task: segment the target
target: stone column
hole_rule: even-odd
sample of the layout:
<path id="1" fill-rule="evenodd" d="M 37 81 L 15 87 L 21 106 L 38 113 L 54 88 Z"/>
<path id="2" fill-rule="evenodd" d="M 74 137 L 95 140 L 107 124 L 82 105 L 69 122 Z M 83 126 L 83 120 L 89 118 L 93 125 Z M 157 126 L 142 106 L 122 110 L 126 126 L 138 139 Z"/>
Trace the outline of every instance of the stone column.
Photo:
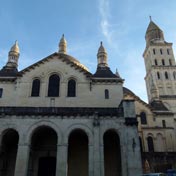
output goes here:
<path id="1" fill-rule="evenodd" d="M 67 158 L 68 148 L 68 144 L 61 144 L 63 145 L 58 145 L 57 148 L 57 155 L 56 170 L 56 176 L 67 176 Z"/>
<path id="2" fill-rule="evenodd" d="M 101 156 L 100 141 L 100 124 L 99 120 L 97 116 L 95 116 L 94 123 L 94 141 L 93 139 L 94 147 L 94 176 L 104 176 L 101 173 Z"/>
<path id="3" fill-rule="evenodd" d="M 19 142 L 18 149 L 16 159 L 15 173 L 14 176 L 27 176 L 28 166 L 29 154 L 30 148 L 28 144 L 20 143 Z"/>
<path id="4" fill-rule="evenodd" d="M 94 156 L 94 152 L 93 149 L 94 151 L 93 145 L 90 145 L 89 143 L 89 152 L 88 150 L 89 154 L 88 153 L 89 157 L 89 161 L 87 162 L 89 162 L 88 166 L 89 172 L 89 176 L 93 176 L 94 169 L 92 168 L 94 168 L 93 163 Z"/>
<path id="5" fill-rule="evenodd" d="M 104 144 L 101 144 L 100 149 L 100 164 L 101 172 L 101 176 L 104 176 Z"/>

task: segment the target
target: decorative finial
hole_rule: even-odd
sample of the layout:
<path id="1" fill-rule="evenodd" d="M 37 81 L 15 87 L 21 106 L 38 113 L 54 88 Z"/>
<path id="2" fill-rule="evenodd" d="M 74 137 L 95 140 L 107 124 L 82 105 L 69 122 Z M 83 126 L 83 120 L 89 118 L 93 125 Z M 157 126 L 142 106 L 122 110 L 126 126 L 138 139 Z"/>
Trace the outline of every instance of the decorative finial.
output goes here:
<path id="1" fill-rule="evenodd" d="M 64 34 L 63 34 L 60 40 L 59 45 L 59 52 L 62 53 L 66 54 L 67 47 L 67 43 L 64 37 Z"/>
<path id="2" fill-rule="evenodd" d="M 152 17 L 150 16 L 149 15 L 150 23 L 152 21 Z"/>
<path id="3" fill-rule="evenodd" d="M 103 67 L 108 66 L 107 61 L 107 54 L 105 49 L 103 45 L 103 44 L 102 40 L 100 43 L 100 47 L 99 47 L 97 55 L 98 61 L 98 65 L 99 67 Z"/>

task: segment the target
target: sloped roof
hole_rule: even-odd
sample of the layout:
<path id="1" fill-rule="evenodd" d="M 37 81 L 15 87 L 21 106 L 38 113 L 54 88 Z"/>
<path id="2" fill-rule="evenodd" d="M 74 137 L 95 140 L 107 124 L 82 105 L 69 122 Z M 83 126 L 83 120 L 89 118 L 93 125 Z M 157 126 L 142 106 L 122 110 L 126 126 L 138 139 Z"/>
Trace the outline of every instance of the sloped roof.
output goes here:
<path id="1" fill-rule="evenodd" d="M 56 56 L 58 56 L 57 58 L 64 62 L 65 62 L 70 65 L 76 69 L 78 69 L 82 72 L 88 76 L 91 76 L 92 75 L 85 66 L 78 61 L 78 60 L 71 56 L 66 54 L 60 53 L 54 52 L 56 53 L 54 53 L 39 61 L 24 69 L 19 72 L 22 74 L 30 70 L 30 69 L 34 69 L 37 66 L 46 62 Z"/>
<path id="2" fill-rule="evenodd" d="M 121 78 L 116 75 L 117 74 L 112 73 L 112 72 L 109 67 L 97 67 L 97 69 L 95 73 L 95 75 L 94 73 L 92 77 L 99 78 Z"/>
<path id="3" fill-rule="evenodd" d="M 150 22 L 147 29 L 146 33 L 147 33 L 153 30 L 158 30 L 163 31 L 152 21 L 150 21 Z"/>
<path id="4" fill-rule="evenodd" d="M 123 92 L 124 96 L 129 95 L 130 95 L 137 101 L 139 101 L 146 106 L 152 110 L 150 111 L 152 111 L 156 114 L 158 114 L 163 115 L 168 114 L 172 115 L 173 113 L 165 106 L 161 100 L 157 100 L 153 101 L 150 103 L 149 104 L 140 99 L 137 95 L 130 90 L 125 87 L 123 87 Z"/>

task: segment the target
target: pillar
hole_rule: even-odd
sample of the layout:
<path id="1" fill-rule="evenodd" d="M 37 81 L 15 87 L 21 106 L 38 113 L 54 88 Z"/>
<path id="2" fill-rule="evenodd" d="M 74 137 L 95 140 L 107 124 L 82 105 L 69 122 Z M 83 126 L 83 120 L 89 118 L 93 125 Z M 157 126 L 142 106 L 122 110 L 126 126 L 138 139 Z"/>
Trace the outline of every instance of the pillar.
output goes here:
<path id="1" fill-rule="evenodd" d="M 93 167 L 94 169 L 93 162 L 94 157 L 94 153 L 93 149 L 94 151 L 93 145 L 90 145 L 89 143 L 89 150 L 88 148 L 89 155 L 89 159 L 88 163 L 89 163 L 88 167 L 89 171 L 89 176 L 93 176 L 93 171 L 94 173 Z"/>
<path id="2" fill-rule="evenodd" d="M 100 123 L 98 117 L 95 117 L 95 120 L 98 122 L 94 123 L 94 142 L 93 140 L 94 144 L 94 176 L 103 176 L 101 172 L 101 155 L 100 140 Z"/>
<path id="3" fill-rule="evenodd" d="M 58 145 L 57 148 L 57 156 L 56 171 L 56 176 L 67 176 L 67 158 L 68 148 L 68 144 L 61 144 L 63 145 Z"/>
<path id="4" fill-rule="evenodd" d="M 16 158 L 15 172 L 14 176 L 27 176 L 28 166 L 29 154 L 30 148 L 28 144 L 20 143 L 18 145 L 17 157 Z"/>

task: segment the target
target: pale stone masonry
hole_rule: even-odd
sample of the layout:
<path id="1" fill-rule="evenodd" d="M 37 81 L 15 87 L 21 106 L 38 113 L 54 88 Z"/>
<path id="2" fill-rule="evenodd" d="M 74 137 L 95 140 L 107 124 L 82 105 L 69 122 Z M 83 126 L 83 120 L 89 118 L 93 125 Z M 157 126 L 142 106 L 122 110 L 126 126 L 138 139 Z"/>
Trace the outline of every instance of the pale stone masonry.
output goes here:
<path id="1" fill-rule="evenodd" d="M 87 176 L 106 176 L 110 175 L 125 176 L 132 176 L 142 174 L 140 149 L 138 140 L 137 123 L 134 102 L 133 100 L 123 100 L 123 84 L 124 80 L 117 74 L 112 73 L 107 62 L 107 53 L 102 43 L 98 51 L 97 57 L 98 63 L 97 70 L 95 74 L 90 73 L 87 68 L 74 58 L 66 53 L 67 44 L 63 35 L 59 44 L 59 51 L 54 53 L 21 71 L 17 70 L 19 55 L 19 49 L 17 41 L 9 53 L 9 59 L 7 63 L 0 72 L 0 87 L 2 95 L 0 101 L 0 175 L 7 176 L 41 176 L 44 174 L 47 176 L 70 176 L 74 175 Z"/>

